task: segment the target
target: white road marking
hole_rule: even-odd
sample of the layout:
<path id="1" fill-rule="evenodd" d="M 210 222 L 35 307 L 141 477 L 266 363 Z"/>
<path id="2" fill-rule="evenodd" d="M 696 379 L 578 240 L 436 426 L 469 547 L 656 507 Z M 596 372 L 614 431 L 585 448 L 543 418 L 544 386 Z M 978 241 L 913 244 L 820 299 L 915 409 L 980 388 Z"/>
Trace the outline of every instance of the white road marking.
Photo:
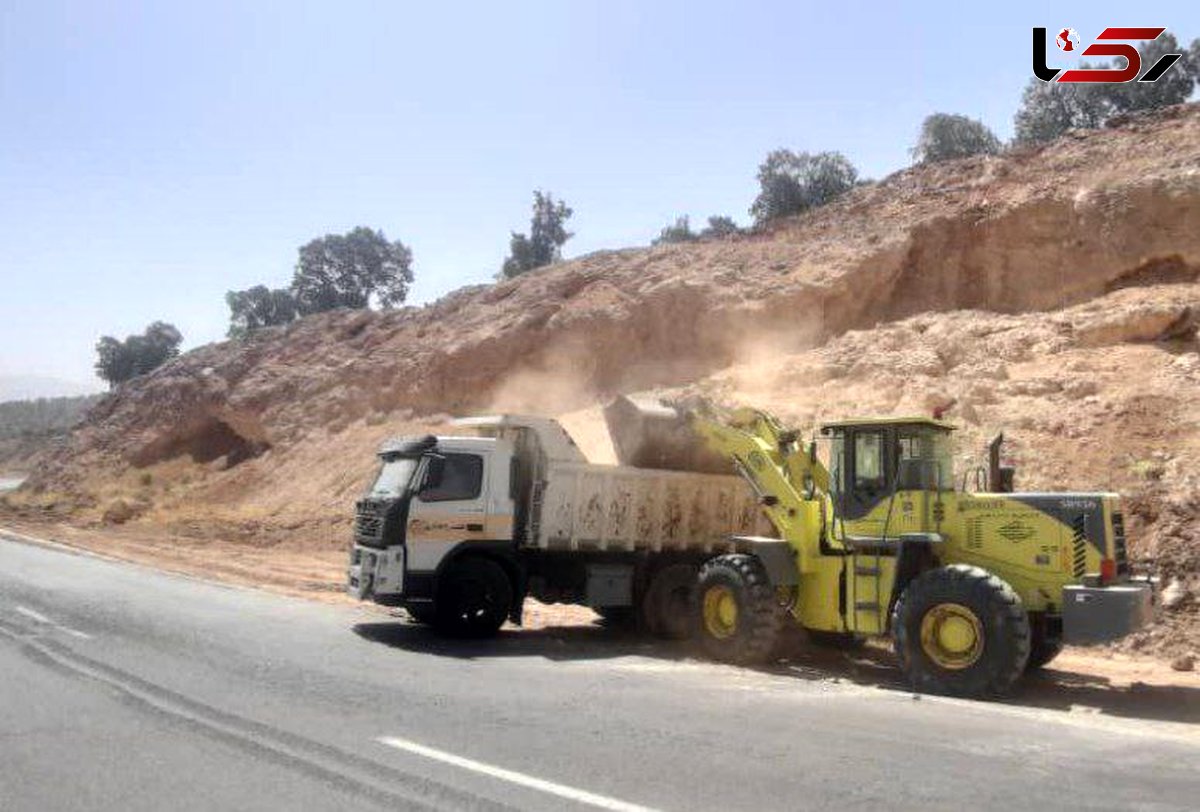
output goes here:
<path id="1" fill-rule="evenodd" d="M 556 783 L 518 772 L 477 761 L 425 746 L 409 740 L 395 737 L 380 737 L 376 741 L 388 746 L 513 783 L 581 803 L 616 812 L 654 812 L 651 808 L 638 805 Z"/>
<path id="2" fill-rule="evenodd" d="M 49 618 L 42 614 L 23 606 L 16 606 L 15 611 L 40 623 L 47 624 L 54 624 Z"/>
<path id="3" fill-rule="evenodd" d="M 58 630 L 75 637 L 82 639 L 92 639 L 91 635 L 56 622 L 48 617 L 34 610 L 24 606 L 19 605 L 14 608 L 16 612 L 42 624 L 48 625 Z"/>

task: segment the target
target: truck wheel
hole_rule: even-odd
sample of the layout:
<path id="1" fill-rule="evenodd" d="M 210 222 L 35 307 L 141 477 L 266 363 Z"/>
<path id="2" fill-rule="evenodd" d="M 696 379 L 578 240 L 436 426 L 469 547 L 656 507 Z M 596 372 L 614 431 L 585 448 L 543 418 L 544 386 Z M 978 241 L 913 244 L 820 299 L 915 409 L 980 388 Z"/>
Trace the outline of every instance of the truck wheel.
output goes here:
<path id="1" fill-rule="evenodd" d="M 637 615 L 635 607 L 625 606 L 610 606 L 608 607 L 592 607 L 594 612 L 599 615 L 604 625 L 609 628 L 625 630 L 632 630 L 636 628 L 637 622 Z"/>
<path id="2" fill-rule="evenodd" d="M 508 615 L 513 599 L 512 585 L 503 568 L 495 562 L 484 558 L 468 557 L 453 564 L 437 586 L 435 627 L 444 634 L 461 637 L 487 637 L 496 633 Z"/>
<path id="3" fill-rule="evenodd" d="M 644 624 L 649 633 L 665 639 L 682 640 L 690 637 L 693 629 L 693 607 L 697 586 L 697 568 L 688 564 L 673 564 L 658 570 L 653 577 L 642 604 Z"/>
<path id="4" fill-rule="evenodd" d="M 421 603 L 419 604 L 406 604 L 404 608 L 412 621 L 419 624 L 428 625 L 434 624 L 436 617 L 435 605 L 431 603 Z"/>
<path id="5" fill-rule="evenodd" d="M 1042 668 L 1050 662 L 1061 652 L 1063 645 L 1061 638 L 1047 636 L 1044 630 L 1035 628 L 1032 635 L 1029 658 L 1026 665 L 1026 671 L 1033 671 Z"/>
<path id="6" fill-rule="evenodd" d="M 927 571 L 913 580 L 903 592 L 892 613 L 892 625 L 895 648 L 901 667 L 916 691 L 966 697 L 986 697 L 1006 694 L 1023 672 L 1030 653 L 1030 625 L 1021 600 L 1009 585 L 981 568 L 959 564 Z"/>
<path id="7" fill-rule="evenodd" d="M 765 663 L 775 648 L 782 624 L 783 614 L 762 563 L 755 556 L 742 554 L 726 554 L 709 560 L 700 569 L 695 612 L 697 634 L 707 654 L 717 660 L 740 664 Z"/>

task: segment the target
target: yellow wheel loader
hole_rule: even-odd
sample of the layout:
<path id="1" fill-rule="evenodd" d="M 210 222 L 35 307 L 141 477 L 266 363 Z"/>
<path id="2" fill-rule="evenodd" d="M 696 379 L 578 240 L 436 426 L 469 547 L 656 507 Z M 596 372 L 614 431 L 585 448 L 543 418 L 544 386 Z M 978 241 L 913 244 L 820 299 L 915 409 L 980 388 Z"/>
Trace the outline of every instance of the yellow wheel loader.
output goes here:
<path id="1" fill-rule="evenodd" d="M 770 657 L 784 623 L 797 623 L 819 641 L 849 643 L 890 634 L 902 669 L 917 691 L 976 697 L 1005 694 L 1027 669 L 1040 667 L 1056 655 L 1064 642 L 1093 643 L 1119 638 L 1150 621 L 1152 598 L 1150 583 L 1131 579 L 1118 496 L 1105 493 L 1013 493 L 1013 470 L 1000 466 L 1000 437 L 989 448 L 988 492 L 969 493 L 955 488 L 950 423 L 922 417 L 855 420 L 826 424 L 820 431 L 829 442 L 828 467 L 818 460 L 815 442 L 807 444 L 766 413 L 745 408 L 723 416 L 703 408 L 684 415 L 627 401 L 610 408 L 610 425 L 622 461 L 635 464 L 649 453 L 655 466 L 671 467 L 671 449 L 661 439 L 681 437 L 681 419 L 716 458 L 730 461 L 754 492 L 778 537 L 742 536 L 730 539 L 734 551 L 710 557 L 700 568 L 694 603 L 696 633 L 705 650 L 715 658 L 736 663 L 760 662 Z M 695 448 L 688 448 L 689 465 L 695 461 Z"/>

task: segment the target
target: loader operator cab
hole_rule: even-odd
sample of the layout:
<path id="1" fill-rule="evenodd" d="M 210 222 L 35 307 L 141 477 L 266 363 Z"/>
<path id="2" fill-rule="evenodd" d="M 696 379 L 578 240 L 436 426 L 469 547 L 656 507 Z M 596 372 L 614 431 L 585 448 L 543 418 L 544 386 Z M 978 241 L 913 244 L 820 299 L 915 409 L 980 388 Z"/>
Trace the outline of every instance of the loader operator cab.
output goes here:
<path id="1" fill-rule="evenodd" d="M 839 520 L 854 535 L 889 536 L 899 532 L 932 532 L 939 520 L 933 507 L 938 501 L 936 493 L 954 488 L 951 434 L 953 425 L 929 418 L 913 417 L 830 423 L 822 426 L 821 433 L 830 440 L 829 459 L 831 497 Z"/>

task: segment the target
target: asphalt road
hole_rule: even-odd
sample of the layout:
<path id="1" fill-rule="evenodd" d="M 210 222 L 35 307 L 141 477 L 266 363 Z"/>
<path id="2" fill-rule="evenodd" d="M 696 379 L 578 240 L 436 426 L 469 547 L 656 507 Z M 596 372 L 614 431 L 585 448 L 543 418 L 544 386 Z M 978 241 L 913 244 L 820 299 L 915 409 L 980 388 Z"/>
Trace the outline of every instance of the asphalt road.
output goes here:
<path id="1" fill-rule="evenodd" d="M 1089 684 L 1004 705 L 912 696 L 888 678 L 888 670 L 838 673 L 802 665 L 761 672 L 696 662 L 681 648 L 656 646 L 600 629 L 505 633 L 493 642 L 451 643 L 373 610 L 324 605 L 208 583 L 87 556 L 0 539 L 0 806 L 6 810 L 137 809 L 665 809 L 1196 809 L 1200 795 L 1200 732 L 1193 693 L 1183 688 L 1145 707 L 1094 699 L 1104 692 Z M 1077 700 L 1093 705 L 1089 713 L 1067 712 Z"/>

